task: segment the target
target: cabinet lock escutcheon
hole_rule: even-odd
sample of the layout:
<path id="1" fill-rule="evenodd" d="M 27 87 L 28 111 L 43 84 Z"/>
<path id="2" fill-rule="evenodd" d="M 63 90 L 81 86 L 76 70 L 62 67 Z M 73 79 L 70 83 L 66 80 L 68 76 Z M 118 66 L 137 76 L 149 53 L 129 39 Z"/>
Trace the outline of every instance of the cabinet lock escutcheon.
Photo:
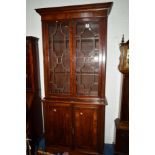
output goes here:
<path id="1" fill-rule="evenodd" d="M 54 108 L 53 111 L 54 112 L 58 111 Z"/>

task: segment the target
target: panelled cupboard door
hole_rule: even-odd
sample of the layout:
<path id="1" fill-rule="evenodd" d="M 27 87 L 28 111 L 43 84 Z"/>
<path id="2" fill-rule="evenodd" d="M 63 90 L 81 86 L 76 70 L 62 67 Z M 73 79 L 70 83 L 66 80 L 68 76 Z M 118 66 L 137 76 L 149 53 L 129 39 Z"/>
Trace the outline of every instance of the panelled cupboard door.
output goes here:
<path id="1" fill-rule="evenodd" d="M 75 149 L 78 150 L 82 150 L 93 151 L 95 152 L 97 149 L 97 120 L 98 122 L 97 113 L 97 108 L 93 107 L 94 108 L 89 108 L 85 106 L 86 107 L 74 107 L 74 122 L 75 127 L 74 131 L 75 137 Z"/>
<path id="2" fill-rule="evenodd" d="M 45 133 L 46 145 L 61 145 L 65 147 L 66 146 L 71 146 L 71 137 L 72 139 L 71 130 L 72 125 L 71 122 L 71 111 L 70 106 L 67 105 L 57 104 L 44 103 L 44 105 L 45 129 L 46 132 Z"/>

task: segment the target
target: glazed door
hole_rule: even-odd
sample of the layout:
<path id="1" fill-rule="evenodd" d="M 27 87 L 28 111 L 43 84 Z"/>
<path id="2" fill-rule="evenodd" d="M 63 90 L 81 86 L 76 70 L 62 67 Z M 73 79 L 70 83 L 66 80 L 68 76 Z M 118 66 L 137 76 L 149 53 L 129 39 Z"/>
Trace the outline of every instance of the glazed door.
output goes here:
<path id="1" fill-rule="evenodd" d="M 99 75 L 100 69 L 99 71 L 100 61 L 99 60 L 101 56 L 101 47 L 99 43 L 100 43 L 100 36 L 99 34 L 100 30 L 100 26 L 98 21 L 85 21 L 87 22 L 81 21 L 77 21 L 76 24 L 76 30 L 74 38 L 76 48 L 75 54 L 76 60 L 76 67 L 75 71 L 76 77 L 76 95 L 79 96 L 87 96 L 98 97 L 99 83 Z"/>
<path id="2" fill-rule="evenodd" d="M 71 146 L 71 138 L 72 140 L 71 130 L 72 126 L 71 121 L 71 109 L 69 105 L 65 104 L 66 105 L 62 104 L 44 103 L 44 108 L 45 132 L 46 145 L 56 145 L 67 146 Z"/>
<path id="3" fill-rule="evenodd" d="M 81 150 L 94 151 L 94 153 L 97 149 L 97 109 L 95 107 L 91 108 L 91 107 L 89 108 L 85 106 L 86 107 L 75 107 L 74 110 L 74 118 L 75 134 L 74 132 L 75 148 L 77 150 Z"/>
<path id="4" fill-rule="evenodd" d="M 46 21 L 43 25 L 43 36 L 46 41 L 44 45 L 45 50 L 44 51 L 45 58 L 44 59 L 45 86 L 46 92 L 50 96 L 72 96 L 77 97 L 75 96 L 81 97 L 85 96 L 90 97 L 103 97 L 104 93 L 104 82 L 101 82 L 106 79 L 104 74 L 105 66 L 105 61 L 106 53 L 105 55 L 106 46 L 104 49 L 103 47 L 106 42 L 106 30 L 101 30 L 106 24 L 106 20 L 90 21 L 91 20 L 85 21 L 78 21 L 58 21 L 46 23 Z"/>
<path id="5" fill-rule="evenodd" d="M 44 61 L 45 71 L 45 77 L 46 93 L 50 94 L 48 95 L 53 95 L 57 96 L 62 95 L 70 95 L 70 47 L 70 26 L 69 22 L 64 22 L 54 21 L 56 22 L 51 22 L 43 24 L 44 28 L 44 32 L 43 34 L 45 38 L 46 42 L 45 41 L 44 45 L 46 49 L 44 52 L 45 57 Z"/>

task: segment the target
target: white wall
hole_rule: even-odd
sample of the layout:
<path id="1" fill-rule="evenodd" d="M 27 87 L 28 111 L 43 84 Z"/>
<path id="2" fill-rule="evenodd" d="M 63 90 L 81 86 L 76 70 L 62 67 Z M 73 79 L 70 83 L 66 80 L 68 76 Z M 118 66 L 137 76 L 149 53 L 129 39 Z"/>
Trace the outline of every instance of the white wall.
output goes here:
<path id="1" fill-rule="evenodd" d="M 115 128 L 114 123 L 114 119 L 119 116 L 120 84 L 121 75 L 117 68 L 119 61 L 119 57 L 120 53 L 119 48 L 119 43 L 121 42 L 122 34 L 126 35 L 125 36 L 125 40 L 129 40 L 129 0 L 113 0 L 114 3 L 108 20 L 108 32 L 107 53 L 107 63 L 106 84 L 106 96 L 108 101 L 108 105 L 106 108 L 106 112 L 105 133 L 105 143 L 113 143 L 114 141 L 114 130 Z M 41 23 L 39 13 L 38 15 L 34 9 L 39 8 L 47 7 L 64 6 L 70 5 L 85 4 L 95 3 L 108 2 L 108 0 L 84 0 L 86 1 L 80 0 L 27 0 L 26 3 L 26 35 L 29 36 L 34 36 L 39 38 L 39 50 L 40 60 L 41 78 L 42 96 L 44 96 L 44 88 L 43 69 L 42 38 Z"/>

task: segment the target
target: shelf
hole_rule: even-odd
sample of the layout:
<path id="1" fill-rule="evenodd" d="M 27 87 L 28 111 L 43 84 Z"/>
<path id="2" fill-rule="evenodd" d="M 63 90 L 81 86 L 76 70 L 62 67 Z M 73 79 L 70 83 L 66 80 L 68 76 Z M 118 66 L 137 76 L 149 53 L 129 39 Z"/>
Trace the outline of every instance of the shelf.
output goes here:
<path id="1" fill-rule="evenodd" d="M 93 76 L 91 75 L 95 76 L 94 75 L 98 76 L 100 74 L 98 73 L 76 73 L 76 75 L 83 75 L 81 76 L 86 75 L 88 75 Z"/>
<path id="2" fill-rule="evenodd" d="M 78 40 L 99 40 L 99 39 L 98 35 L 97 37 L 90 37 L 86 38 L 85 36 L 85 38 L 75 37 L 77 41 Z"/>
<path id="3" fill-rule="evenodd" d="M 76 37 L 75 36 L 76 40 L 87 40 L 85 41 L 90 40 L 99 40 L 99 39 L 98 35 L 97 37 L 92 37 L 84 38 Z M 69 43 L 69 39 L 60 40 L 56 40 L 52 39 L 54 40 L 49 40 L 49 42 L 53 42 L 51 41 L 56 42 L 61 42 L 68 41 Z"/>
<path id="4" fill-rule="evenodd" d="M 64 43 L 65 42 L 69 42 L 69 39 L 64 39 L 66 40 L 53 40 L 53 44 L 55 42 L 59 42 Z M 50 42 L 52 42 L 51 40 Z"/>
<path id="5" fill-rule="evenodd" d="M 95 56 L 94 55 L 92 56 L 86 56 L 80 57 L 76 57 L 76 59 L 94 59 Z M 95 57 L 100 57 L 98 55 Z M 97 62 L 98 62 L 98 61 L 97 60 Z"/>
<path id="6" fill-rule="evenodd" d="M 99 53 L 99 49 L 97 48 L 92 49 L 94 50 L 86 50 L 89 51 L 90 51 L 94 53 L 96 52 L 94 51 L 98 51 Z M 80 50 L 77 48 L 76 47 L 76 51 L 86 51 L 81 49 L 82 50 Z"/>
<path id="7" fill-rule="evenodd" d="M 55 73 L 68 74 L 70 74 L 70 72 L 56 72 L 52 70 L 49 71 L 53 71 Z"/>

